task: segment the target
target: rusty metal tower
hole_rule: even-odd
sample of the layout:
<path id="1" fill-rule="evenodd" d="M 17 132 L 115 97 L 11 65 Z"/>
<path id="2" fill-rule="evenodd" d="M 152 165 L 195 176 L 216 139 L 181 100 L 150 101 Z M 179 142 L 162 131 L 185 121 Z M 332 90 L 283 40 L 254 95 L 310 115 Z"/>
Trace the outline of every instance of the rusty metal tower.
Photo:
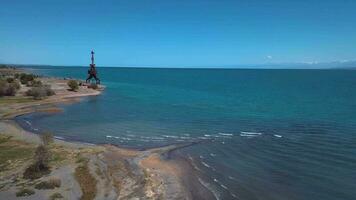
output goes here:
<path id="1" fill-rule="evenodd" d="M 94 52 L 92 49 L 91 54 L 91 62 L 90 67 L 88 71 L 88 78 L 86 79 L 86 83 L 90 82 L 93 78 L 95 79 L 96 83 L 96 84 L 100 84 L 100 79 L 98 78 L 97 71 L 95 66 L 94 57 Z"/>

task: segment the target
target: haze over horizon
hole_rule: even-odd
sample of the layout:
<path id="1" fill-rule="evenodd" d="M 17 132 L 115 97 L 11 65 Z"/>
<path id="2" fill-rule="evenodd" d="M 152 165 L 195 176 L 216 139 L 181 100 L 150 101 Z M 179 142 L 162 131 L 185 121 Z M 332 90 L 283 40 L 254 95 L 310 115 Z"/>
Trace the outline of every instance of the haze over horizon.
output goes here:
<path id="1" fill-rule="evenodd" d="M 356 11 L 356 1 L 342 0 L 281 1 L 277 0 L 265 2 L 255 0 L 251 1 L 184 0 L 179 2 L 170 0 L 144 1 L 90 1 L 78 0 L 74 2 L 68 1 L 12 1 L 6 0 L 1 2 L 0 13 L 0 63 L 87 66 L 90 61 L 90 50 L 94 49 L 96 53 L 96 62 L 99 66 L 154 67 L 167 67 L 240 66 L 247 65 L 256 66 L 286 63 L 309 63 L 313 64 L 328 63 L 348 63 L 356 58 Z M 328 65 L 318 65 L 326 69 Z"/>

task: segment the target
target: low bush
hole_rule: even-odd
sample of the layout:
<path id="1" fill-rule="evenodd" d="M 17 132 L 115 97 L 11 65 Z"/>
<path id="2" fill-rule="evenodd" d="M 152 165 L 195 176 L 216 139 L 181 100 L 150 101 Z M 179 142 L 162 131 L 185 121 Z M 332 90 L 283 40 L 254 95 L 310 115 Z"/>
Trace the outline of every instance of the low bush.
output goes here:
<path id="1" fill-rule="evenodd" d="M 50 180 L 41 182 L 36 185 L 35 184 L 35 189 L 42 190 L 49 189 L 53 189 L 57 187 L 60 187 L 61 185 L 61 180 L 57 178 L 51 178 Z"/>
<path id="2" fill-rule="evenodd" d="M 75 80 L 69 80 L 67 84 L 70 88 L 70 90 L 74 91 L 78 90 L 79 86 L 77 81 Z"/>
<path id="3" fill-rule="evenodd" d="M 49 199 L 52 200 L 60 199 L 64 198 L 61 194 L 57 192 L 57 193 L 52 194 Z"/>
<path id="4" fill-rule="evenodd" d="M 46 146 L 52 143 L 53 143 L 54 139 L 53 134 L 48 132 L 44 132 L 46 133 L 42 133 L 40 136 L 41 140 L 43 144 L 44 145 Z"/>
<path id="5" fill-rule="evenodd" d="M 15 79 L 11 77 L 9 77 L 5 80 L 9 83 L 11 83 L 15 81 Z"/>
<path id="6" fill-rule="evenodd" d="M 87 87 L 93 89 L 95 90 L 98 89 L 98 85 L 94 83 L 92 83 Z"/>
<path id="7" fill-rule="evenodd" d="M 34 80 L 32 81 L 28 81 L 26 84 L 26 86 L 31 87 L 39 87 L 43 86 L 42 82 L 39 80 Z"/>
<path id="8" fill-rule="evenodd" d="M 29 166 L 25 171 L 23 175 L 24 178 L 27 179 L 31 179 L 31 180 L 40 178 L 42 176 L 50 173 L 49 161 L 50 157 L 50 153 L 47 148 L 47 147 L 43 145 L 39 145 L 36 150 L 35 153 L 34 159 L 34 163 Z"/>
<path id="9" fill-rule="evenodd" d="M 20 197 L 29 196 L 35 194 L 35 191 L 30 189 L 24 188 L 22 189 L 17 192 L 16 193 L 16 197 Z"/>
<path id="10" fill-rule="evenodd" d="M 26 93 L 27 96 L 31 96 L 35 98 L 33 99 L 39 100 L 45 98 L 45 97 L 54 95 L 55 93 L 50 87 L 49 85 L 41 85 L 43 86 L 35 87 L 34 87 L 28 90 Z"/>
<path id="11" fill-rule="evenodd" d="M 14 82 L 8 83 L 8 82 L 4 80 L 0 80 L 0 97 L 3 96 L 14 96 L 19 89 L 20 89 L 20 84 L 16 81 L 12 81 Z"/>
<path id="12" fill-rule="evenodd" d="M 20 76 L 20 81 L 22 84 L 26 84 L 30 81 L 33 81 L 36 77 L 35 75 L 31 74 L 21 73 Z"/>

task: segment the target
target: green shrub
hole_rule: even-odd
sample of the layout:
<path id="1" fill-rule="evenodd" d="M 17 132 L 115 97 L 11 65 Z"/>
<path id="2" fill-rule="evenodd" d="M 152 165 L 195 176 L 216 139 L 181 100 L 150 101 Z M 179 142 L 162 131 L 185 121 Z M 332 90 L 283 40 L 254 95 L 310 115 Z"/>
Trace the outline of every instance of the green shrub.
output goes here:
<path id="1" fill-rule="evenodd" d="M 19 190 L 21 191 L 16 192 L 16 196 L 18 197 L 29 196 L 35 194 L 35 191 L 30 189 L 22 188 L 24 189 Z"/>
<path id="2" fill-rule="evenodd" d="M 51 178 L 50 180 L 41 182 L 36 185 L 35 184 L 35 189 L 41 190 L 42 189 L 53 189 L 57 187 L 60 187 L 61 185 L 61 180 L 57 178 Z"/>
<path id="3" fill-rule="evenodd" d="M 69 80 L 67 84 L 70 88 L 73 92 L 74 91 L 78 90 L 79 86 L 77 81 L 75 80 Z"/>
<path id="4" fill-rule="evenodd" d="M 8 82 L 4 80 L 0 80 L 0 97 L 3 96 L 14 96 L 19 89 L 20 89 L 20 84 L 16 81 L 12 81 L 14 82 L 8 83 Z"/>
<path id="5" fill-rule="evenodd" d="M 33 81 L 36 77 L 36 76 L 32 74 L 28 74 L 22 73 L 20 75 L 20 80 L 22 84 L 26 84 L 30 81 Z"/>
<path id="6" fill-rule="evenodd" d="M 48 132 L 41 134 L 40 137 L 43 144 L 44 145 L 46 146 L 52 143 L 53 143 L 54 139 L 53 134 Z"/>
<path id="7" fill-rule="evenodd" d="M 60 199 L 64 198 L 61 194 L 57 192 L 57 193 L 52 194 L 49 199 L 52 200 Z"/>
<path id="8" fill-rule="evenodd" d="M 39 80 L 34 80 L 32 81 L 28 81 L 26 84 L 26 86 L 31 87 L 38 87 L 43 86 L 42 82 Z"/>
<path id="9" fill-rule="evenodd" d="M 5 96 L 8 85 L 9 84 L 5 81 L 1 79 L 0 80 L 0 96 Z"/>
<path id="10" fill-rule="evenodd" d="M 23 175 L 24 178 L 27 179 L 37 179 L 45 175 L 50 173 L 49 161 L 50 157 L 50 153 L 47 148 L 47 147 L 43 145 L 39 145 L 36 150 L 35 153 L 34 159 L 34 163 L 29 166 L 25 171 Z"/>
<path id="11" fill-rule="evenodd" d="M 8 96 L 15 96 L 17 90 L 16 85 L 12 84 L 9 84 L 6 91 L 5 95 Z"/>
<path id="12" fill-rule="evenodd" d="M 92 83 L 87 87 L 93 89 L 95 90 L 98 89 L 98 85 L 94 83 Z"/>
<path id="13" fill-rule="evenodd" d="M 15 82 L 14 81 L 15 79 L 11 77 L 9 77 L 5 80 L 9 83 Z"/>
<path id="14" fill-rule="evenodd" d="M 39 100 L 45 98 L 45 97 L 54 95 L 55 93 L 50 87 L 49 85 L 41 85 L 43 86 L 35 87 L 34 87 L 28 90 L 26 93 L 27 96 L 31 96 L 35 98 L 33 99 Z"/>

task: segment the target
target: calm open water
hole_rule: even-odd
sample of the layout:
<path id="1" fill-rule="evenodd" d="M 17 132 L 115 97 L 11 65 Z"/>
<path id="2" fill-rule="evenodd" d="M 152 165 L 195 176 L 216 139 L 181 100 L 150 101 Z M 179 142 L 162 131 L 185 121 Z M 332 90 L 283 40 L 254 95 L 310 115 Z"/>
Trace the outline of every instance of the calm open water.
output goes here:
<path id="1" fill-rule="evenodd" d="M 132 147 L 148 147 L 180 142 L 202 140 L 206 142 L 179 151 L 191 160 L 197 171 L 201 175 L 201 182 L 214 191 L 219 199 L 261 199 L 266 200 L 307 199 L 313 200 L 356 199 L 356 70 L 259 70 L 217 69 L 150 69 L 128 68 L 99 68 L 100 77 L 107 88 L 101 96 L 85 98 L 81 103 L 63 106 L 65 112 L 53 115 L 40 113 L 21 116 L 16 119 L 23 127 L 37 131 L 52 131 L 57 136 L 66 139 L 84 141 L 94 143 L 110 143 Z M 72 77 L 85 79 L 87 68 L 73 67 L 39 67 L 32 70 L 37 74 L 62 77 Z"/>

